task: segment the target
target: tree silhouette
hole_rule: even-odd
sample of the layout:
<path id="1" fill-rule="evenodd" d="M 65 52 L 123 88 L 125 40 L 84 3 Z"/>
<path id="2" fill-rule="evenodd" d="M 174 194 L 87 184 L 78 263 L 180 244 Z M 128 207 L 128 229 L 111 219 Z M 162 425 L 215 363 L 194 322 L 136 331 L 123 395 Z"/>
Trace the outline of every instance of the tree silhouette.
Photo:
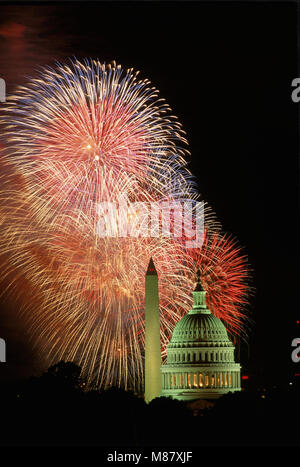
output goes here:
<path id="1" fill-rule="evenodd" d="M 69 386 L 67 387 L 75 389 L 79 388 L 82 381 L 80 377 L 81 369 L 78 365 L 73 362 L 67 362 L 61 361 L 56 364 L 52 365 L 45 374 L 45 377 L 54 379 L 62 385 Z"/>

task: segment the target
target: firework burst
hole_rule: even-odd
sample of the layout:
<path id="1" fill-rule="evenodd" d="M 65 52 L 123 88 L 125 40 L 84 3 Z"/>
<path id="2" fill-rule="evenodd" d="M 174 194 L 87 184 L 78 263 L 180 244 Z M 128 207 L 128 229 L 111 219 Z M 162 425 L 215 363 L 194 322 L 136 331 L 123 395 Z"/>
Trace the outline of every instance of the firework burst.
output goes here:
<path id="1" fill-rule="evenodd" d="M 20 307 L 36 346 L 42 350 L 46 365 L 62 359 L 76 361 L 81 365 L 89 383 L 104 387 L 114 384 L 140 390 L 143 384 L 144 309 L 144 277 L 149 257 L 153 257 L 158 271 L 161 314 L 161 339 L 164 353 L 175 323 L 190 307 L 195 268 L 200 266 L 211 309 L 234 332 L 241 332 L 247 298 L 247 264 L 238 247 L 228 238 L 220 235 L 218 222 L 207 204 L 204 210 L 206 231 L 202 248 L 187 249 L 182 239 L 160 236 L 156 238 L 138 237 L 98 237 L 97 232 L 97 204 L 104 202 L 115 202 L 125 193 L 131 203 L 199 199 L 192 177 L 186 167 L 186 141 L 180 125 L 148 80 L 138 81 L 136 72 L 90 60 L 82 63 L 76 60 L 67 65 L 44 69 L 40 75 L 9 98 L 1 124 L 4 129 L 3 171 L 0 213 L 2 234 L 0 244 L 0 251 L 3 256 L 3 276 Z"/>
<path id="2" fill-rule="evenodd" d="M 20 87 L 14 96 L 8 97 L 3 118 L 5 143 L 5 160 L 26 177 L 27 186 L 31 193 L 31 203 L 38 213 L 56 211 L 61 212 L 79 210 L 92 217 L 94 205 L 100 202 L 113 199 L 113 194 L 125 189 L 130 197 L 149 200 L 153 198 L 195 196 L 191 174 L 186 167 L 187 144 L 182 128 L 164 100 L 158 98 L 158 91 L 146 80 L 137 80 L 138 73 L 130 69 L 125 71 L 119 66 L 104 65 L 97 61 L 87 60 L 83 63 L 76 60 L 67 65 L 58 65 L 56 69 L 46 68 L 25 87 Z"/>

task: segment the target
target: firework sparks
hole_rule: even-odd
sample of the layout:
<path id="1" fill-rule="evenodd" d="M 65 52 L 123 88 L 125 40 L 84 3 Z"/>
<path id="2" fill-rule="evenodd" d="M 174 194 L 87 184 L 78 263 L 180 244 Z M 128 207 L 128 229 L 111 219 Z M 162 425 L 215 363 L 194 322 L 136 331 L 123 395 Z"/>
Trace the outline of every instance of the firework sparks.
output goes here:
<path id="1" fill-rule="evenodd" d="M 27 185 L 32 194 L 32 203 L 37 212 L 46 211 L 51 207 L 60 212 L 75 210 L 83 211 L 92 217 L 94 204 L 113 199 L 112 193 L 119 193 L 121 189 L 126 191 L 130 197 L 143 199 L 162 198 L 167 194 L 172 197 L 194 195 L 192 177 L 186 167 L 187 144 L 182 128 L 163 99 L 158 99 L 158 91 L 146 80 L 138 80 L 132 69 L 125 71 L 119 66 L 104 65 L 99 62 L 90 60 L 83 63 L 76 61 L 68 65 L 59 65 L 55 70 L 48 68 L 43 70 L 38 78 L 32 80 L 28 86 L 19 88 L 15 95 L 8 98 L 2 123 L 6 124 L 6 158 L 9 164 L 13 163 L 15 169 L 27 177 Z"/>
<path id="2" fill-rule="evenodd" d="M 106 387 L 111 384 L 138 389 L 143 385 L 144 314 L 144 274 L 151 255 L 154 259 L 160 279 L 161 333 L 163 353 L 177 320 L 190 308 L 190 294 L 193 284 L 193 275 L 197 265 L 201 268 L 209 302 L 215 314 L 220 317 L 236 332 L 240 332 L 244 314 L 242 308 L 247 302 L 247 265 L 237 246 L 217 233 L 219 225 L 209 207 L 205 206 L 206 235 L 201 249 L 186 249 L 182 240 L 160 236 L 156 238 L 100 238 L 97 234 L 97 205 L 102 202 L 115 202 L 125 192 L 131 202 L 155 202 L 163 200 L 197 200 L 198 196 L 190 172 L 186 169 L 187 143 L 180 125 L 148 80 L 138 81 L 136 72 L 90 60 L 46 69 L 26 86 L 19 88 L 14 96 L 9 97 L 2 121 L 5 147 L 2 160 L 4 171 L 1 204 L 2 233 L 0 251 L 4 257 L 3 274 L 28 324 L 36 346 L 42 349 L 47 365 L 61 359 L 74 360 L 80 364 L 89 383 Z M 25 281 L 27 285 L 27 296 L 19 286 Z"/>

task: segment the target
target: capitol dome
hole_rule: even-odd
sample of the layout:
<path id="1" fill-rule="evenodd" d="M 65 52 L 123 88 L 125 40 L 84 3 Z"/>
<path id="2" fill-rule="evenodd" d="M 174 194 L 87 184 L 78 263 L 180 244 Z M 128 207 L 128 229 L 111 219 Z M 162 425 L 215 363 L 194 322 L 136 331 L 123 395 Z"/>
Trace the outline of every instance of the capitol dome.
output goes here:
<path id="1" fill-rule="evenodd" d="M 202 346 L 206 343 L 211 342 L 229 342 L 231 344 L 225 327 L 223 323 L 211 313 L 192 313 L 193 309 L 191 312 L 184 316 L 177 324 L 173 332 L 173 334 L 169 344 L 169 348 L 173 346 L 175 349 L 177 345 L 185 344 L 189 346 Z"/>
<path id="2" fill-rule="evenodd" d="M 206 306 L 205 297 L 206 293 L 200 283 L 200 271 L 198 271 L 196 288 L 193 292 L 194 300 L 193 307 L 176 325 L 169 343 L 167 351 L 167 362 L 161 367 L 162 377 L 162 395 L 182 400 L 209 399 L 215 399 L 228 392 L 240 391 L 240 365 L 234 361 L 234 346 L 229 337 L 226 329 L 222 321 L 212 314 Z"/>

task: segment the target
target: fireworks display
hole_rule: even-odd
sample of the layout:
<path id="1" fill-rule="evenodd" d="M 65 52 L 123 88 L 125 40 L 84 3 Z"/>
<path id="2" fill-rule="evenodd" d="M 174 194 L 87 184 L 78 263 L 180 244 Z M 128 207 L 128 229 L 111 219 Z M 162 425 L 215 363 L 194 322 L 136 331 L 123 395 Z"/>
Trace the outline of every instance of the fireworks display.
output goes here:
<path id="1" fill-rule="evenodd" d="M 116 64 L 104 65 L 97 61 L 87 60 L 82 63 L 76 60 L 67 65 L 44 69 L 26 86 L 19 87 L 14 95 L 8 98 L 1 121 L 3 135 L 0 251 L 3 258 L 3 280 L 23 314 L 35 344 L 43 353 L 46 365 L 62 359 L 75 361 L 80 364 L 89 384 L 104 387 L 115 385 L 140 390 L 143 384 L 144 312 L 144 278 L 149 260 L 152 255 L 159 275 L 159 289 L 161 312 L 161 335 L 164 355 L 168 341 L 176 323 L 191 306 L 191 293 L 196 268 L 200 266 L 209 307 L 224 322 L 230 331 L 240 333 L 243 327 L 248 291 L 247 281 L 248 273 L 247 262 L 236 243 L 220 233 L 219 222 L 206 204 L 204 209 L 205 227 L 204 243 L 198 248 L 186 248 L 183 239 L 159 235 L 155 237 L 100 237 L 97 232 L 99 203 L 117 201 L 125 192 L 130 203 L 193 200 L 199 199 L 193 179 L 186 166 L 187 144 L 182 127 L 148 80 L 140 80 L 132 69 L 126 71 Z M 128 211 L 122 215 L 128 220 Z"/>

